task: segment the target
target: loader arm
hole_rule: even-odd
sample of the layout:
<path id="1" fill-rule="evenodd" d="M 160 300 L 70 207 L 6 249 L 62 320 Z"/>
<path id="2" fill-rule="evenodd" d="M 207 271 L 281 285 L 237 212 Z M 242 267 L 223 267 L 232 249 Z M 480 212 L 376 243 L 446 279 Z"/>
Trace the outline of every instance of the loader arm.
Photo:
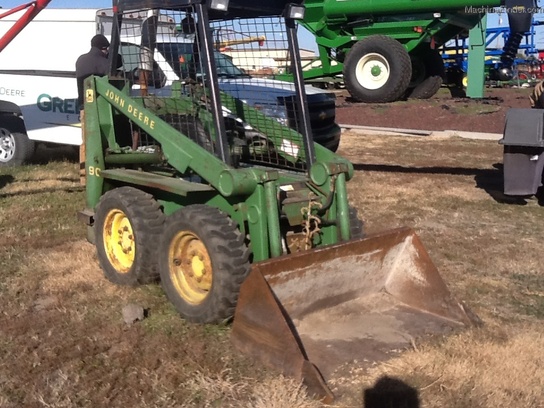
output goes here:
<path id="1" fill-rule="evenodd" d="M 255 173 L 254 169 L 246 169 L 234 171 L 231 167 L 212 154 L 204 150 L 184 135 L 180 135 L 172 129 L 156 115 L 180 109 L 180 98 L 174 99 L 166 102 L 162 112 L 154 112 L 146 107 L 146 102 L 153 105 L 153 97 L 137 99 L 131 99 L 125 93 L 109 83 L 107 78 L 94 77 L 95 85 L 88 88 L 95 88 L 97 94 L 110 104 L 135 122 L 141 128 L 154 135 L 156 139 L 163 147 L 166 160 L 175 168 L 183 174 L 189 168 L 200 174 L 215 188 L 227 197 L 236 194 L 243 194 L 253 191 L 258 181 L 262 176 Z M 296 132 L 281 125 L 277 122 L 245 104 L 223 94 L 225 106 L 235 111 L 250 124 L 265 134 L 270 135 L 270 139 L 276 146 L 281 146 L 282 138 L 288 136 L 290 140 L 302 145 L 301 136 Z M 347 160 L 334 154 L 323 146 L 316 146 L 317 157 L 320 164 L 315 167 L 314 173 L 322 172 L 329 173 L 340 171 L 345 173 L 348 181 L 353 175 L 353 165 Z M 305 160 L 303 155 L 297 158 L 284 154 L 285 160 Z M 182 136 L 185 140 L 181 145 L 175 137 Z M 113 147 L 115 143 L 114 138 L 109 147 Z M 139 113 L 134 117 L 134 109 Z M 243 176 L 239 175 L 240 171 L 244 172 Z M 182 110 L 189 110 L 186 106 Z"/>
<path id="2" fill-rule="evenodd" d="M 103 102 L 110 102 L 103 105 L 106 109 L 109 104 L 130 118 L 142 129 L 155 137 L 162 147 L 164 155 L 169 164 L 181 173 L 185 173 L 189 168 L 201 175 L 215 188 L 223 195 L 227 197 L 237 194 L 248 194 L 254 190 L 259 179 L 258 175 L 251 169 L 240 171 L 230 171 L 233 169 L 214 155 L 203 149 L 184 135 L 180 134 L 159 118 L 156 113 L 145 107 L 147 101 L 152 103 L 153 98 L 133 99 L 109 83 L 107 78 L 92 77 L 95 83 L 97 97 L 101 97 Z M 170 109 L 177 109 L 178 102 L 172 99 Z M 115 137 L 109 141 L 109 148 L 115 147 Z M 165 106 L 164 110 L 165 114 L 169 108 Z M 94 113 L 98 116 L 98 112 L 89 112 L 90 115 Z M 96 109 L 100 109 L 97 104 Z"/>

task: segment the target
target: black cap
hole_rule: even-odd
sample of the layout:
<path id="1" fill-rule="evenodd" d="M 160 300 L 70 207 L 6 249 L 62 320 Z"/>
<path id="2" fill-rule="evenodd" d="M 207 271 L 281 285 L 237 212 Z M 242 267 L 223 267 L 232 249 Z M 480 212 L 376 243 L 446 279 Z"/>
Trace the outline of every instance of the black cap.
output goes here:
<path id="1" fill-rule="evenodd" d="M 91 39 L 91 45 L 92 47 L 96 47 L 101 49 L 105 49 L 109 47 L 110 45 L 109 41 L 107 39 L 104 35 L 98 34 Z"/>

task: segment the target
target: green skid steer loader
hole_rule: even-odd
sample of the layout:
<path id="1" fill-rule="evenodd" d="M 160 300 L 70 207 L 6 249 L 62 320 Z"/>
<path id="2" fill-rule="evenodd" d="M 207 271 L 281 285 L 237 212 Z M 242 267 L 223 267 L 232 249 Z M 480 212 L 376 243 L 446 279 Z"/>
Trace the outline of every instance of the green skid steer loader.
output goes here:
<path id="1" fill-rule="evenodd" d="M 232 339 L 237 348 L 306 383 L 310 393 L 328 402 L 334 398 L 325 381 L 340 364 L 409 344 L 410 336 L 473 323 L 477 319 L 453 298 L 414 231 L 403 228 L 365 237 L 356 210 L 349 205 L 346 184 L 353 176 L 352 163 L 312 141 L 312 132 L 323 115 L 308 111 L 309 90 L 304 86 L 296 32 L 298 20 L 305 14 L 300 3 L 208 0 L 117 0 L 112 15 L 105 15 L 103 27 L 111 28 L 110 75 L 89 77 L 85 82 L 86 208 L 79 214 L 88 226 L 88 238 L 96 245 L 99 262 L 109 281 L 128 286 L 160 280 L 166 295 L 183 318 L 197 323 L 215 323 L 233 320 Z M 270 79 L 271 59 L 288 61 L 295 80 L 292 84 Z M 241 33 L 246 36 L 267 38 L 263 45 L 235 39 Z M 224 38 L 230 38 L 231 46 L 225 47 Z"/>

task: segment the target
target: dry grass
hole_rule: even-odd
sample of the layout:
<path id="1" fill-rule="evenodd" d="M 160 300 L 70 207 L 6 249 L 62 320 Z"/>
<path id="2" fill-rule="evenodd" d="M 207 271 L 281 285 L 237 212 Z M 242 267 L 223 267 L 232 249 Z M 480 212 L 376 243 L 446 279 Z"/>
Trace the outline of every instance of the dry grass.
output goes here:
<path id="1" fill-rule="evenodd" d="M 539 407 L 543 401 L 544 355 L 542 351 L 544 340 L 541 328 L 537 325 L 519 325 L 514 331 L 512 327 L 496 327 L 488 320 L 488 327 L 449 337 L 439 345 L 423 345 L 414 350 L 371 370 L 368 376 L 363 376 L 364 380 L 372 383 L 385 376 L 400 379 L 410 384 L 418 391 L 422 407 L 468 407 L 472 406 L 487 407 Z"/>
<path id="2" fill-rule="evenodd" d="M 84 207 L 84 191 L 78 184 L 76 163 L 67 161 L 53 161 L 52 163 L 15 169 L 0 169 L 0 264 L 0 298 L 2 302 L 0 317 L 0 407 L 95 407 L 99 406 L 164 407 L 280 407 L 309 408 L 317 406 L 317 402 L 307 398 L 303 387 L 292 380 L 267 373 L 242 357 L 238 358 L 230 345 L 227 327 L 188 325 L 179 318 L 156 285 L 138 288 L 117 287 L 105 280 L 96 260 L 94 247 L 84 240 L 84 227 L 76 221 L 76 212 Z M 130 302 L 141 304 L 150 311 L 147 319 L 139 325 L 127 326 L 122 321 L 122 307 Z"/>
<path id="3" fill-rule="evenodd" d="M 315 400 L 309 400 L 304 389 L 301 384 L 291 379 L 290 380 L 281 376 L 277 378 L 272 378 L 254 387 L 253 392 L 253 402 L 247 407 L 256 408 L 287 408 L 291 407 L 304 408 L 317 408 L 323 406 Z"/>
<path id="4" fill-rule="evenodd" d="M 179 318 L 156 285 L 133 288 L 116 287 L 103 278 L 92 246 L 84 240 L 85 231 L 74 215 L 84 204 L 84 193 L 78 184 L 76 163 L 62 160 L 18 169 L 0 169 L 0 379 L 0 407 L 123 407 L 198 407 L 311 408 L 321 405 L 307 397 L 300 383 L 281 377 L 237 353 L 229 342 L 229 327 L 190 325 Z M 334 406 L 376 408 L 381 406 L 482 408 L 503 406 L 536 407 L 544 405 L 544 339 L 541 328 L 544 315 L 544 284 L 540 259 L 544 209 L 535 202 L 510 202 L 500 195 L 502 151 L 498 143 L 453 139 L 364 136 L 351 133 L 345 134 L 339 151 L 354 163 L 356 174 L 348 186 L 351 201 L 365 220 L 368 233 L 408 224 L 418 232 L 439 270 L 458 299 L 466 301 L 483 320 L 485 325 L 448 336 L 414 340 L 411 349 L 383 363 L 349 365 L 346 375 L 338 375 L 329 382 L 340 395 Z M 129 327 L 122 322 L 121 309 L 128 303 L 142 304 L 149 312 L 147 319 Z"/>

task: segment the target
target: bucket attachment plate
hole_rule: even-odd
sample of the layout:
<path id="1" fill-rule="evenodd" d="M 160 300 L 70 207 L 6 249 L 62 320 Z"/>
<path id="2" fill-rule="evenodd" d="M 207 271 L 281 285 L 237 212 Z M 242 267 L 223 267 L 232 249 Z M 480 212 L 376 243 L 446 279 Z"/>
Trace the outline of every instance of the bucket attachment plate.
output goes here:
<path id="1" fill-rule="evenodd" d="M 412 229 L 402 228 L 360 239 L 269 260 L 254 264 L 250 274 L 242 286 L 233 324 L 232 340 L 237 348 L 288 375 L 302 380 L 310 392 L 324 401 L 332 401 L 333 395 L 325 382 L 342 364 L 354 361 L 373 361 L 386 359 L 390 350 L 408 347 L 415 337 L 432 333 L 443 333 L 456 327 L 478 323 L 478 318 L 453 298 L 417 235 Z"/>

